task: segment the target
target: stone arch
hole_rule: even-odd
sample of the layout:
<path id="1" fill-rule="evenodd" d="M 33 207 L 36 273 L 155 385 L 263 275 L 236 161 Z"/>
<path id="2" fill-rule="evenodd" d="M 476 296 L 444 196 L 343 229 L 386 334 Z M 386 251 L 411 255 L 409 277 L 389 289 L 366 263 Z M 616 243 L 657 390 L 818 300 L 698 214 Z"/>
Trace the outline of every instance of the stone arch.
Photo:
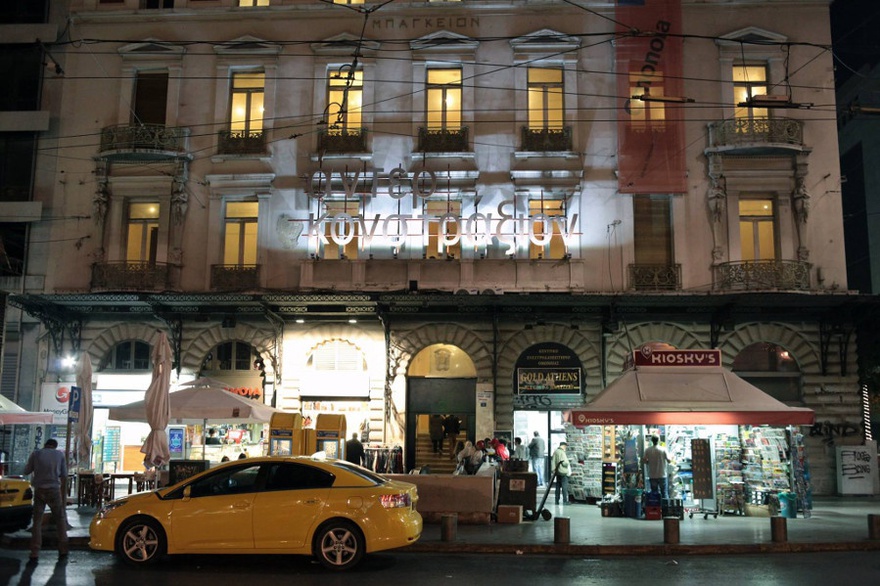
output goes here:
<path id="1" fill-rule="evenodd" d="M 400 355 L 401 360 L 398 366 L 400 374 L 407 372 L 411 360 L 423 349 L 433 344 L 442 343 L 456 346 L 468 355 L 474 363 L 478 380 L 492 380 L 492 354 L 483 341 L 473 331 L 454 323 L 431 323 L 422 325 L 404 335 L 398 335 L 393 341 Z"/>
<path id="2" fill-rule="evenodd" d="M 384 354 L 377 350 L 371 352 L 370 348 L 376 347 L 371 343 L 374 334 L 350 324 L 322 324 L 298 333 L 298 354 L 292 365 L 288 362 L 288 367 L 299 368 L 304 368 L 308 359 L 319 345 L 332 340 L 343 340 L 351 344 L 364 355 L 369 371 L 384 372 Z"/>
<path id="3" fill-rule="evenodd" d="M 625 326 L 623 330 L 617 333 L 609 340 L 607 352 L 607 369 L 610 376 L 615 376 L 623 372 L 626 362 L 633 351 L 648 342 L 662 342 L 667 343 L 679 349 L 690 349 L 707 347 L 699 335 L 694 332 L 694 328 L 680 324 L 668 322 L 646 322 L 637 324 Z"/>
<path id="4" fill-rule="evenodd" d="M 274 334 L 243 322 L 238 322 L 234 328 L 223 328 L 219 325 L 209 327 L 201 331 L 188 343 L 182 342 L 181 346 L 180 367 L 196 374 L 200 371 L 202 363 L 206 354 L 220 343 L 236 341 L 243 341 L 253 346 L 263 360 L 266 374 L 266 380 L 274 380 L 275 358 L 272 351 L 275 345 Z"/>
<path id="5" fill-rule="evenodd" d="M 724 337 L 720 346 L 722 350 L 723 363 L 732 364 L 735 357 L 747 347 L 755 343 L 768 342 L 776 344 L 786 349 L 795 360 L 801 373 L 811 372 L 816 373 L 821 372 L 821 363 L 818 349 L 799 331 L 790 325 L 772 322 L 768 323 L 753 322 L 738 325 L 734 331 Z"/>
<path id="6" fill-rule="evenodd" d="M 156 340 L 158 333 L 162 329 L 153 324 L 133 322 L 117 324 L 104 329 L 90 341 L 85 349 L 89 354 L 91 360 L 96 369 L 101 361 L 117 344 L 130 340 L 139 340 L 147 343 L 152 347 Z"/>

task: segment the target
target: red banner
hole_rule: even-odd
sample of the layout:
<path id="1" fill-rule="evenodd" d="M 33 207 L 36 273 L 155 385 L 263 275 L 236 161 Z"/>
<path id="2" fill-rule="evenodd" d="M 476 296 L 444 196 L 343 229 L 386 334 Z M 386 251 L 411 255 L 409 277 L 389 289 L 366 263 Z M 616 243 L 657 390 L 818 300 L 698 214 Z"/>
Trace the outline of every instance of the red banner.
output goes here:
<path id="1" fill-rule="evenodd" d="M 618 0 L 616 11 L 617 29 L 616 50 L 618 93 L 622 106 L 618 111 L 618 179 L 620 192 L 647 194 L 682 193 L 687 192 L 684 124 L 685 104 L 677 100 L 683 99 L 682 32 L 681 0 Z M 633 96 L 650 96 L 646 101 Z"/>

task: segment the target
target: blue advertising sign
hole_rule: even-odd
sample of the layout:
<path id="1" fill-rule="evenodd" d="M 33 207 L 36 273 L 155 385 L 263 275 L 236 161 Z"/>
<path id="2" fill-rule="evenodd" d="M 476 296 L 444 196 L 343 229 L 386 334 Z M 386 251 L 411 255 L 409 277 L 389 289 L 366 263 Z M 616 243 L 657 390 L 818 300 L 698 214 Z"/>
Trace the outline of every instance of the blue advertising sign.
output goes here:
<path id="1" fill-rule="evenodd" d="M 169 450 L 173 458 L 175 455 L 182 456 L 184 452 L 184 447 L 185 429 L 183 428 L 178 427 L 174 428 L 170 428 L 168 432 L 169 438 Z"/>

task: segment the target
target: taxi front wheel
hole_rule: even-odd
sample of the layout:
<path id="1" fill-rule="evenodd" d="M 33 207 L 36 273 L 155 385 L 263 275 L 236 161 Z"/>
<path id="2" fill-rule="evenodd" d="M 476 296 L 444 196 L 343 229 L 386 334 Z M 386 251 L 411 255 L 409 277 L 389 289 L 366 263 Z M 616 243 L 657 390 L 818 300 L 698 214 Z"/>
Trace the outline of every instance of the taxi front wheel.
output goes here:
<path id="1" fill-rule="evenodd" d="M 117 555 L 130 565 L 141 566 L 153 564 L 167 552 L 167 544 L 164 530 L 156 521 L 148 518 L 135 518 L 123 524 L 117 538 L 116 551 Z"/>
<path id="2" fill-rule="evenodd" d="M 365 547 L 365 541 L 359 529 L 352 523 L 342 520 L 330 521 L 320 527 L 315 536 L 313 551 L 316 558 L 326 568 L 339 571 L 346 570 L 355 566 L 363 558 Z"/>

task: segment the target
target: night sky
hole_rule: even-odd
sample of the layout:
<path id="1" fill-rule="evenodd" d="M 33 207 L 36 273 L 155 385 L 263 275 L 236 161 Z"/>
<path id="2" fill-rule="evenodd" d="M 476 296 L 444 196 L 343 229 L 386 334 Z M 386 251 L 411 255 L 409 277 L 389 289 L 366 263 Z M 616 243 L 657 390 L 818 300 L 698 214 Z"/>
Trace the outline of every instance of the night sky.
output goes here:
<path id="1" fill-rule="evenodd" d="M 832 36 L 835 56 L 835 77 L 838 86 L 852 75 L 852 69 L 857 70 L 865 64 L 874 65 L 880 62 L 880 0 L 834 0 L 831 9 Z"/>

